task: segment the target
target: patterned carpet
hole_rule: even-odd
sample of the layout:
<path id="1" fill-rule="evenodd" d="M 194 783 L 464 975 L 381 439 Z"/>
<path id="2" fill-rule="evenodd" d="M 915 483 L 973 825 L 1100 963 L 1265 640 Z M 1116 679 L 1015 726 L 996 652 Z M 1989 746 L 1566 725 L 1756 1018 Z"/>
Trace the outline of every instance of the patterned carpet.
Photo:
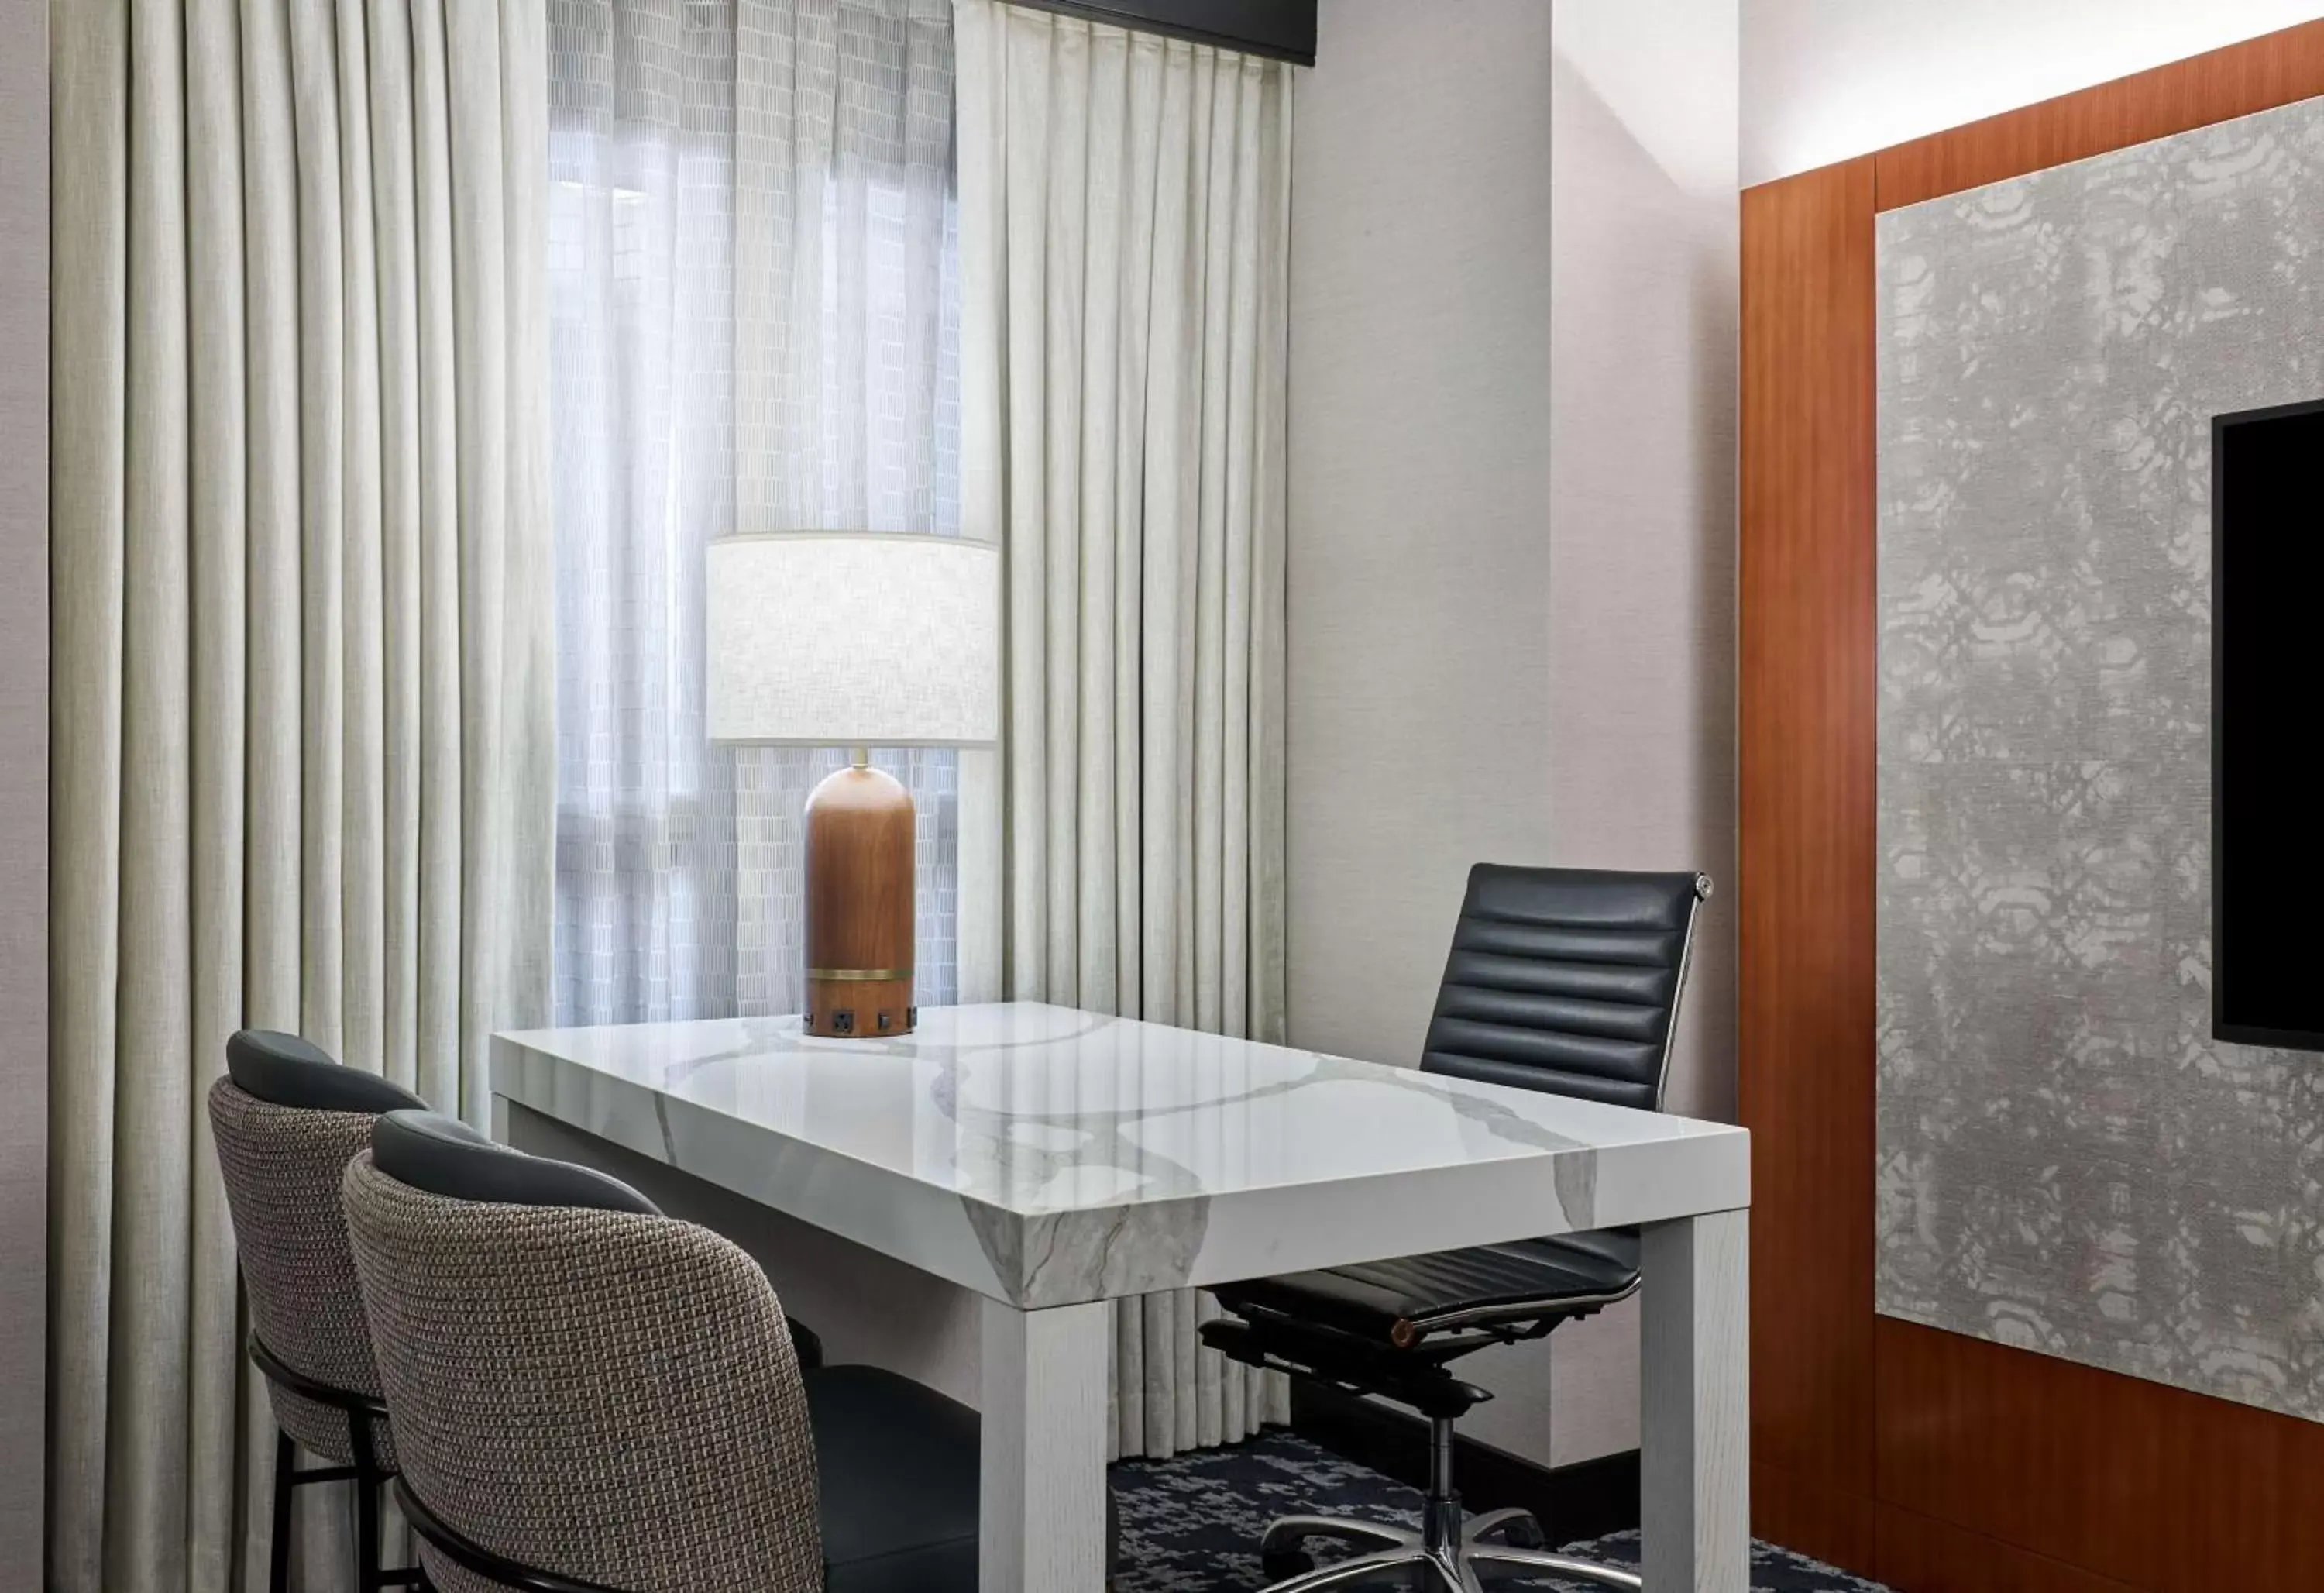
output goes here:
<path id="1" fill-rule="evenodd" d="M 1256 1548 L 1266 1521 L 1288 1512 L 1336 1514 L 1411 1526 L 1420 1500 L 1415 1492 L 1282 1431 L 1271 1431 L 1248 1444 L 1155 1462 L 1125 1462 L 1113 1468 L 1112 1479 L 1121 1535 L 1121 1565 L 1114 1593 L 1246 1593 L 1265 1586 Z M 1886 1593 L 1877 1585 L 1781 1549 L 1758 1543 L 1754 1549 L 1753 1593 Z M 1572 1551 L 1591 1559 L 1635 1566 L 1638 1550 L 1636 1533 L 1622 1533 Z M 1579 1585 L 1545 1579 L 1500 1582 L 1501 1588 L 1583 1591 Z M 1319 1545 L 1319 1560 L 1333 1551 Z"/>

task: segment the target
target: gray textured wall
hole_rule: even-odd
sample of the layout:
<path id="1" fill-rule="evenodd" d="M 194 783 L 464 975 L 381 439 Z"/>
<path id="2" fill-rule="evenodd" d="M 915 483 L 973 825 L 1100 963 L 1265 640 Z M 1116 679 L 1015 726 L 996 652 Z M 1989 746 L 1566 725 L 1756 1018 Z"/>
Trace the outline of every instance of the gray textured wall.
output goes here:
<path id="1" fill-rule="evenodd" d="M 2324 1058 L 2218 1044 L 2209 1037 L 2209 419 L 2216 412 L 2324 395 L 2324 101 L 2312 101 L 1883 216 L 1879 230 L 1879 1308 L 1888 1314 L 2324 1421 Z M 2289 888 L 2304 888 L 2308 859 L 2285 858 Z"/>
<path id="2" fill-rule="evenodd" d="M 1707 868 L 1730 884 L 1736 0 L 1473 0 L 1448 27 L 1441 7 L 1394 0 L 1331 0 L 1322 10 L 1317 66 L 1296 84 L 1290 320 L 1288 731 L 1289 1028 L 1294 1043 L 1400 1064 L 1416 1060 L 1469 865 L 1478 860 Z M 1539 1344 L 1491 1352 L 1464 1365 L 1498 1396 L 1465 1424 L 1489 1442 L 1561 1465 L 1637 1443 L 1637 1320 L 1618 1310 Z M 1734 1090 L 1730 895 L 1713 915 L 1676 1065 L 1674 1105 L 1719 1114 Z"/>
<path id="3" fill-rule="evenodd" d="M 1536 0 L 1478 0 L 1456 29 L 1406 0 L 1333 0 L 1320 12 L 1318 64 L 1296 83 L 1289 336 L 1287 656 L 1288 1034 L 1293 1044 L 1392 1063 L 1416 1063 L 1470 864 L 1549 857 L 1550 8 Z M 1547 1346 L 1470 1364 L 1470 1375 L 1498 1391 L 1472 1424 L 1494 1441 L 1548 1462 L 1553 1426 Z M 1558 1433 L 1560 1460 L 1584 1433 Z"/>
<path id="4" fill-rule="evenodd" d="M 1550 285 L 1550 9 L 1531 0 L 1482 0 L 1456 29 L 1399 0 L 1336 0 L 1321 11 L 1317 66 L 1296 84 L 1289 337 L 1287 708 L 1290 1028 L 1295 1044 L 1388 1061 L 1416 1061 L 1470 863 L 1538 857 L 1547 848 Z"/>
<path id="5" fill-rule="evenodd" d="M 1737 14 L 1734 0 L 1563 0 L 1554 8 L 1549 674 L 1552 858 L 1601 866 L 1702 870 L 1719 887 L 1698 926 L 1668 1100 L 1675 1112 L 1732 1119 L 1736 1085 L 1734 623 L 1738 292 Z M 1554 1408 L 1563 1459 L 1636 1444 L 1638 1415 L 1637 1318 L 1633 1301 L 1558 1330 L 1554 1344 Z"/>
<path id="6" fill-rule="evenodd" d="M 48 594 L 47 439 L 48 97 L 45 0 L 0 0 L 0 901 L 9 904 L 0 918 L 0 1563 L 6 1586 L 35 1586 L 42 1552 L 45 1366 Z"/>

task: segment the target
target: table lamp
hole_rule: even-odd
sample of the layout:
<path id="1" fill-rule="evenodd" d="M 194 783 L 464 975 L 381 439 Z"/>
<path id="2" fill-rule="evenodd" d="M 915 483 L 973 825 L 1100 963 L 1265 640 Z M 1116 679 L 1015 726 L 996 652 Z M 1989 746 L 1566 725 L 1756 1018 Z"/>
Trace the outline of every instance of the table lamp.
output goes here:
<path id="1" fill-rule="evenodd" d="M 998 740 L 1000 709 L 1000 558 L 992 543 L 929 535 L 807 532 L 741 535 L 713 541 L 706 558 L 707 735 L 713 743 L 733 746 L 848 746 L 851 763 L 821 782 L 807 801 L 805 1032 L 826 1037 L 893 1037 L 914 1028 L 914 808 L 903 784 L 869 764 L 872 746 L 980 746 Z"/>

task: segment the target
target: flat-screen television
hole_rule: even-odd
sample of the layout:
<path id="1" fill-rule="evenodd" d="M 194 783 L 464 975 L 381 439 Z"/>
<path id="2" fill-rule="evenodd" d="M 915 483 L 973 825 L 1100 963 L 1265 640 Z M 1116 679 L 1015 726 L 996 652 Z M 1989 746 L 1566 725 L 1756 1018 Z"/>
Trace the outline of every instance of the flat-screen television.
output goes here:
<path id="1" fill-rule="evenodd" d="M 2214 1033 L 2221 1041 L 2324 1051 L 2324 401 L 2216 416 L 2213 424 L 2213 867 Z"/>

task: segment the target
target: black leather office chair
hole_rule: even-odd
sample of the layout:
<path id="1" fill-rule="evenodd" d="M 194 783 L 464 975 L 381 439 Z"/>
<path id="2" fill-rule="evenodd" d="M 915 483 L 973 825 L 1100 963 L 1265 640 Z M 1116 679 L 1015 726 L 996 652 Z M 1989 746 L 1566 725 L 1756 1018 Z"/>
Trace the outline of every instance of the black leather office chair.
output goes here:
<path id="1" fill-rule="evenodd" d="M 1453 1377 L 1448 1363 L 1489 1345 L 1534 1338 L 1626 1298 L 1639 1287 L 1638 1237 L 1629 1229 L 1532 1239 L 1243 1283 L 1213 1291 L 1232 1316 L 1204 1325 L 1204 1340 L 1231 1357 L 1388 1399 L 1416 1410 L 1431 1422 L 1431 1477 L 1421 1530 L 1408 1533 L 1354 1520 L 1293 1515 L 1269 1524 L 1261 1546 L 1274 1593 L 1305 1593 L 1379 1579 L 1400 1568 L 1461 1593 L 1477 1588 L 1476 1569 L 1528 1577 L 1546 1572 L 1635 1589 L 1637 1574 L 1546 1552 L 1539 1525 L 1527 1512 L 1506 1510 L 1465 1519 L 1452 1481 L 1453 1422 L 1490 1393 Z M 1705 875 L 1477 866 L 1472 871 L 1422 1058 L 1422 1070 L 1646 1109 L 1659 1109 L 1698 909 L 1712 889 Z M 1353 1556 L 1317 1570 L 1303 1545 L 1316 1537 L 1352 1543 Z"/>

